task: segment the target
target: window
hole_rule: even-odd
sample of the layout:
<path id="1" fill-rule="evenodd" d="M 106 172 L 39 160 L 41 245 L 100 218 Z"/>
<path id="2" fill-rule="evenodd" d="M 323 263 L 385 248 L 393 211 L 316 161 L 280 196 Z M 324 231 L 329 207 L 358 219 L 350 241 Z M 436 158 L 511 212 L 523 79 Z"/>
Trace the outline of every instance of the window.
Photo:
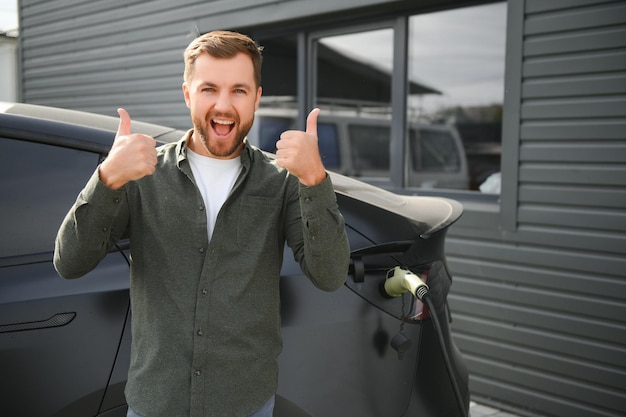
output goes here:
<path id="1" fill-rule="evenodd" d="M 342 146 L 346 149 L 350 160 L 338 161 L 337 169 L 341 172 L 360 177 L 374 177 L 389 181 L 389 174 L 391 94 L 393 43 L 393 28 L 375 26 L 371 28 L 364 28 L 356 33 L 338 34 L 320 34 L 315 43 L 316 73 L 314 104 L 321 109 L 320 119 L 329 118 L 338 129 L 338 145 L 334 151 L 338 154 Z M 353 51 L 363 50 L 369 47 L 375 47 L 385 57 L 375 62 L 369 55 L 357 54 Z"/>
<path id="2" fill-rule="evenodd" d="M 371 112 L 389 111 L 391 99 L 391 80 L 393 56 L 393 30 L 389 28 L 366 30 L 355 33 L 331 36 L 323 36 L 317 42 L 316 58 L 317 74 L 315 98 L 316 105 L 328 112 L 353 111 L 365 117 Z M 363 53 L 374 49 L 378 54 Z"/>
<path id="3" fill-rule="evenodd" d="M 291 128 L 291 120 L 284 118 L 257 118 L 256 122 L 259 125 L 258 129 L 259 133 L 258 145 L 261 149 L 272 153 L 276 151 L 276 143 L 283 132 Z"/>
<path id="4" fill-rule="evenodd" d="M 318 145 L 324 166 L 328 169 L 339 169 L 341 166 L 341 161 L 339 143 L 336 125 L 329 123 L 318 122 Z"/>
<path id="5" fill-rule="evenodd" d="M 335 131 L 320 132 L 320 145 L 327 168 L 351 175 L 376 178 L 376 183 L 397 190 L 399 186 L 426 188 L 478 190 L 490 175 L 500 172 L 501 120 L 503 102 L 507 3 L 501 1 L 492 3 L 428 13 L 403 14 L 394 19 L 348 26 L 341 24 L 317 32 L 308 27 L 297 33 L 260 41 L 264 47 L 264 105 L 279 113 L 291 100 L 291 110 L 308 108 L 313 105 L 321 108 L 320 125 L 332 118 Z M 398 105 L 398 85 L 406 85 L 406 105 Z M 399 62 L 407 62 L 407 79 L 398 80 L 405 73 L 393 65 Z M 398 28 L 408 28 L 406 45 L 397 35 L 405 31 Z M 297 114 L 301 122 L 304 116 Z"/>
<path id="6" fill-rule="evenodd" d="M 408 119 L 451 126 L 459 133 L 468 167 L 468 188 L 475 190 L 492 174 L 500 171 L 501 118 L 504 89 L 506 22 L 506 2 L 497 3 L 411 16 L 409 20 L 409 45 L 408 49 L 409 79 L 418 82 L 431 91 L 420 94 L 410 94 L 408 100 Z M 435 153 L 434 158 L 455 159 L 454 152 L 447 157 L 443 154 L 446 148 L 443 142 L 430 140 L 428 145 Z M 424 151 L 427 152 L 427 144 L 423 143 Z M 448 141 L 448 149 L 453 150 Z"/>
<path id="7" fill-rule="evenodd" d="M 0 194 L 4 200 L 0 208 L 0 257 L 6 257 L 49 252 L 53 251 L 55 237 L 62 220 L 98 163 L 98 155 L 70 149 L 36 143 L 0 138 Z"/>
<path id="8" fill-rule="evenodd" d="M 389 176 L 389 139 L 390 131 L 389 127 L 364 125 L 350 125 L 348 128 L 350 139 L 350 145 L 354 172 L 359 176 L 364 175 L 364 171 L 368 171 L 367 176 Z"/>
<path id="9" fill-rule="evenodd" d="M 410 143 L 415 145 L 411 146 L 413 162 L 413 169 L 417 171 L 436 172 L 459 172 L 461 168 L 460 156 L 456 145 L 453 136 L 448 132 L 440 130 L 422 129 L 418 130 L 410 129 Z"/>

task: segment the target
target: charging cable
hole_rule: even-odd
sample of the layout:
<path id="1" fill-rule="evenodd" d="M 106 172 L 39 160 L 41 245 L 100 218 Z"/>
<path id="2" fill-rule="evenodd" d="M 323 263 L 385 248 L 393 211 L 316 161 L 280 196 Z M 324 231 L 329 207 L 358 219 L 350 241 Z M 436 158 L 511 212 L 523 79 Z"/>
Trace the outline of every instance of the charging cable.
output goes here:
<path id="1" fill-rule="evenodd" d="M 429 287 L 419 276 L 406 269 L 397 266 L 388 271 L 386 279 L 382 286 L 384 294 L 390 297 L 397 297 L 408 292 L 427 305 L 437 334 L 440 347 L 447 371 L 461 416 L 466 417 L 468 416 L 458 385 L 446 347 L 445 342 L 437 314 L 432 300 L 429 294 Z"/>

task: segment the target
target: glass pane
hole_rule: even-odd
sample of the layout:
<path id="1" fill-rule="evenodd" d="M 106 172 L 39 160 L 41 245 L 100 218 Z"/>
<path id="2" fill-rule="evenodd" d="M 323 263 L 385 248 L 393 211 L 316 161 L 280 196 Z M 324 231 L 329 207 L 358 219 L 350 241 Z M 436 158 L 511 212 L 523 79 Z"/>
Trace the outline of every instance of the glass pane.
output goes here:
<path id="1" fill-rule="evenodd" d="M 284 36 L 282 37 L 262 38 L 258 39 L 258 43 L 263 47 L 262 81 L 263 93 L 262 97 L 264 101 L 276 105 L 289 103 L 293 103 L 297 93 L 297 42 L 295 36 Z"/>
<path id="2" fill-rule="evenodd" d="M 441 162 L 438 169 L 449 174 L 456 171 L 458 177 L 453 181 L 449 178 L 433 179 L 428 183 L 434 187 L 467 188 L 477 190 L 488 177 L 500 170 L 501 121 L 504 83 L 506 24 L 506 2 L 412 16 L 410 20 L 409 55 L 409 74 L 411 89 L 408 101 L 410 121 L 445 126 L 452 132 L 453 137 L 458 134 L 462 143 L 460 149 L 456 150 L 453 141 L 436 140 L 432 133 L 427 145 L 422 138 L 420 163 L 423 169 L 434 169 L 437 161 Z M 420 137 L 426 137 L 424 131 L 420 131 Z M 445 133 L 439 132 L 441 138 L 446 137 Z M 466 182 L 462 181 L 461 176 L 466 176 Z M 426 160 L 428 153 L 433 159 Z"/>
<path id="3" fill-rule="evenodd" d="M 335 146 L 332 151 L 339 157 L 341 149 L 345 149 L 348 156 L 343 159 L 337 159 L 335 168 L 338 172 L 361 177 L 376 177 L 388 182 L 389 176 L 389 160 L 391 105 L 391 87 L 393 48 L 393 30 L 388 28 L 320 38 L 317 44 L 317 74 L 315 103 L 321 110 L 319 123 L 334 127 Z M 376 50 L 377 54 L 367 54 L 368 50 Z M 327 150 L 326 158 L 329 159 L 331 150 Z M 325 140 L 320 131 L 320 141 Z"/>
<path id="4" fill-rule="evenodd" d="M 274 153 L 276 150 L 276 143 L 283 132 L 290 129 L 294 121 L 281 117 L 260 117 L 255 121 L 258 125 L 258 132 L 259 136 L 258 141 L 258 146 L 265 151 Z"/>
<path id="5" fill-rule="evenodd" d="M 343 107 L 355 111 L 379 111 L 383 109 L 388 110 L 391 102 L 391 80 L 393 57 L 393 29 L 388 29 L 375 30 L 321 38 L 317 46 L 317 90 L 316 101 L 318 106 L 331 110 Z M 375 50 L 377 54 L 366 54 L 367 50 Z"/>
<path id="6" fill-rule="evenodd" d="M 0 193 L 3 197 L 3 203 L 0 207 L 0 257 L 24 255 L 53 251 L 56 233 L 64 217 L 99 162 L 97 154 L 37 143 L 0 138 Z"/>
<path id="7" fill-rule="evenodd" d="M 415 130 L 411 130 L 411 135 L 413 166 L 414 171 L 435 172 L 458 172 L 461 167 L 459 155 L 456 151 L 456 144 L 453 137 L 447 131 L 439 130 L 420 129 L 417 135 Z"/>
<path id="8" fill-rule="evenodd" d="M 388 126 L 356 125 L 352 124 L 348 126 L 353 169 L 355 176 L 388 176 L 390 163 L 390 130 Z"/>
<path id="9" fill-rule="evenodd" d="M 324 166 L 328 169 L 337 169 L 341 167 L 341 162 L 337 130 L 337 126 L 332 123 L 328 123 L 318 122 L 317 133 L 318 131 L 318 145 Z"/>
<path id="10" fill-rule="evenodd" d="M 261 78 L 262 94 L 259 107 L 255 114 L 254 123 L 248 135 L 248 139 L 250 143 L 268 152 L 276 152 L 276 144 L 284 130 L 295 129 L 298 115 L 297 106 L 297 44 L 295 36 L 285 36 L 281 37 L 258 38 L 257 42 L 263 47 L 263 61 Z"/>

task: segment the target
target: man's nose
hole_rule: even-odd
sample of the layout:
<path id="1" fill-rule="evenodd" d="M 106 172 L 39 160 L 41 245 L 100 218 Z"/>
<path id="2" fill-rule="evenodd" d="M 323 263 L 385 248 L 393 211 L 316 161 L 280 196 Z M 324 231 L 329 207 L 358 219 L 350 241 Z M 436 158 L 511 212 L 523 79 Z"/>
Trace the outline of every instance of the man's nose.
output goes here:
<path id="1" fill-rule="evenodd" d="M 231 106 L 231 102 L 230 95 L 227 91 L 221 91 L 218 95 L 215 104 L 215 110 L 220 111 L 226 111 L 230 110 Z"/>

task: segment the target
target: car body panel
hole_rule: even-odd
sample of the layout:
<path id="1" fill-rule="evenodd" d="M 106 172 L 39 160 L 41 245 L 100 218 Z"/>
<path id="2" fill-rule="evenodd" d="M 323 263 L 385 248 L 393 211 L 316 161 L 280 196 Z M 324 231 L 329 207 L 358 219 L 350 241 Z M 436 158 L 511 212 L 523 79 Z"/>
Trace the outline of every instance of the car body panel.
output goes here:
<path id="1" fill-rule="evenodd" d="M 1 407 L 11 415 L 34 416 L 57 415 L 96 415 L 114 363 L 129 303 L 127 285 L 122 279 L 128 275 L 128 266 L 118 260 L 119 254 L 113 252 L 93 271 L 81 280 L 67 281 L 59 279 L 51 261 L 0 268 L 0 361 L 2 365 Z"/>

